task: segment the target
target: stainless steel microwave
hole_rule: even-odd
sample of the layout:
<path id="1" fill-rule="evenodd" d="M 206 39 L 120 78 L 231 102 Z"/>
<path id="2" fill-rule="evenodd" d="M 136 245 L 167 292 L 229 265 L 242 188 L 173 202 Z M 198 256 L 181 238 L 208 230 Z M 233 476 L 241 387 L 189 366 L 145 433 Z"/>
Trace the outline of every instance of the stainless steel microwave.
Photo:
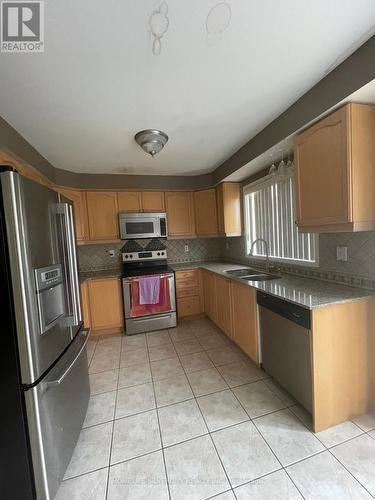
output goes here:
<path id="1" fill-rule="evenodd" d="M 120 237 L 122 240 L 131 239 L 154 238 L 167 237 L 167 218 L 165 213 L 121 213 L 119 217 Z"/>

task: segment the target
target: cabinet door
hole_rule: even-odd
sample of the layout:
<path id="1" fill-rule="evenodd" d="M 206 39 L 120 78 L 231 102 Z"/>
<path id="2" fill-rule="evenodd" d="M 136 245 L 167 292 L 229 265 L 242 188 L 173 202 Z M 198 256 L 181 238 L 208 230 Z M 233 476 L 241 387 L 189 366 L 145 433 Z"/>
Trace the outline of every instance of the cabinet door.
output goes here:
<path id="1" fill-rule="evenodd" d="M 142 210 L 145 212 L 165 212 L 164 192 L 149 191 L 151 192 L 141 192 L 141 200 Z"/>
<path id="2" fill-rule="evenodd" d="M 232 281 L 231 284 L 232 306 L 232 322 L 233 336 L 232 338 L 243 351 L 257 363 L 259 362 L 258 352 L 257 310 L 256 290 L 247 286 Z"/>
<path id="3" fill-rule="evenodd" d="M 142 212 L 142 201 L 140 192 L 118 192 L 118 206 L 119 212 Z"/>
<path id="4" fill-rule="evenodd" d="M 218 236 L 218 230 L 217 208 L 216 197 L 216 193 L 215 189 L 208 189 L 210 190 L 199 191 L 194 193 L 196 228 L 196 234 L 199 236 Z"/>
<path id="5" fill-rule="evenodd" d="M 216 189 L 218 221 L 218 230 L 220 234 L 224 236 L 241 236 L 242 232 L 241 205 L 241 191 L 239 183 L 230 182 L 226 182 L 220 184 Z"/>
<path id="6" fill-rule="evenodd" d="M 179 318 L 197 315 L 201 313 L 200 304 L 200 300 L 199 296 L 195 295 L 196 296 L 178 298 L 177 303 L 178 316 Z"/>
<path id="7" fill-rule="evenodd" d="M 115 240 L 119 238 L 118 218 L 117 193 L 104 191 L 98 191 L 96 192 L 87 192 L 87 205 L 89 225 L 89 234 L 90 240 Z"/>
<path id="8" fill-rule="evenodd" d="M 87 209 L 86 198 L 86 194 L 84 191 L 80 191 L 63 188 L 58 188 L 58 191 L 73 202 L 74 208 L 76 235 L 78 242 L 89 238 L 88 230 Z"/>
<path id="9" fill-rule="evenodd" d="M 217 206 L 218 226 L 218 231 L 220 235 L 225 235 L 224 213 L 224 209 L 223 188 L 223 184 L 220 184 L 216 189 Z"/>
<path id="10" fill-rule="evenodd" d="M 300 134 L 295 138 L 294 147 L 296 170 L 297 220 L 299 226 L 322 226 L 330 224 L 347 223 L 352 220 L 351 195 L 349 191 L 350 187 L 349 126 L 349 106 L 345 106 Z"/>
<path id="11" fill-rule="evenodd" d="M 120 278 L 102 278 L 98 279 L 91 279 L 88 284 L 91 316 L 91 326 L 93 330 L 97 330 L 113 328 L 120 328 L 123 324 L 123 316 L 124 318 L 121 284 Z"/>
<path id="12" fill-rule="evenodd" d="M 230 283 L 231 283 L 229 279 L 217 275 L 215 278 L 216 295 L 217 309 L 217 325 L 227 336 L 232 337 L 231 300 Z"/>
<path id="13" fill-rule="evenodd" d="M 88 281 L 83 281 L 80 286 L 81 296 L 81 300 L 82 314 L 85 328 L 90 328 L 91 326 L 90 306 L 89 299 Z"/>
<path id="14" fill-rule="evenodd" d="M 204 305 L 204 311 L 211 320 L 216 324 L 217 322 L 217 315 L 216 296 L 215 277 L 214 273 L 207 271 L 202 272 L 203 283 Z"/>
<path id="15" fill-rule="evenodd" d="M 189 192 L 165 192 L 165 199 L 167 216 L 168 232 L 168 237 L 175 238 L 191 238 L 195 237 L 194 207 L 193 204 L 193 193 Z"/>

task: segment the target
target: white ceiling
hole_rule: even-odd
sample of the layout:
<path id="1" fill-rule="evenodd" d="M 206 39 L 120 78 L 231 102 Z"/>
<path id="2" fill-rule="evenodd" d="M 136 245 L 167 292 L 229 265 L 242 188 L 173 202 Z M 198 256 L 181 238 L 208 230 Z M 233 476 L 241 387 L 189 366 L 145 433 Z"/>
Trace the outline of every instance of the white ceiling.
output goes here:
<path id="1" fill-rule="evenodd" d="M 232 14 L 230 25 L 220 34 L 220 23 L 226 23 L 217 10 L 207 24 L 216 33 L 208 35 L 206 19 L 209 12 L 221 0 L 168 0 L 169 27 L 161 40 L 161 55 L 153 55 L 148 21 L 151 13 L 161 5 L 162 0 L 48 0 L 45 4 L 45 54 L 0 54 L 0 114 L 55 166 L 77 172 L 194 175 L 211 171 L 276 117 L 375 32 L 375 1 L 369 0 L 227 0 Z M 151 160 L 133 140 L 134 133 L 145 128 L 159 128 L 167 133 L 170 139 L 164 150 Z"/>
<path id="2" fill-rule="evenodd" d="M 280 143 L 276 144 L 263 153 L 246 164 L 234 172 L 230 175 L 226 177 L 225 181 L 242 181 L 270 166 L 273 161 L 277 164 L 282 158 L 287 159 L 289 154 L 293 151 L 293 137 L 301 130 L 299 129 L 289 136 L 283 139 Z M 311 122 L 305 124 L 303 128 L 312 124 L 342 105 L 346 103 L 351 102 L 366 104 L 375 104 L 375 80 L 372 81 L 341 101 Z"/>

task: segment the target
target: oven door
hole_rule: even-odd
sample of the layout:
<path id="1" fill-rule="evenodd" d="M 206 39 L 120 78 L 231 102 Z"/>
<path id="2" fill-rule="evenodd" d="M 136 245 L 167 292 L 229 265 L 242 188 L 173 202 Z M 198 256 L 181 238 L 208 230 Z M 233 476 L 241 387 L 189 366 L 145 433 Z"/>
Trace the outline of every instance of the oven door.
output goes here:
<path id="1" fill-rule="evenodd" d="M 127 239 L 134 239 L 151 238 L 166 237 L 166 218 L 165 214 L 159 214 L 155 213 L 145 214 L 120 214 L 119 217 L 120 237 L 122 240 Z"/>
<path id="2" fill-rule="evenodd" d="M 123 278 L 123 289 L 124 305 L 125 319 L 138 318 L 168 313 L 176 311 L 175 284 L 174 273 L 166 273 L 164 274 L 158 275 L 162 281 L 161 292 L 161 299 L 158 304 L 146 305 L 139 305 L 139 277 Z"/>

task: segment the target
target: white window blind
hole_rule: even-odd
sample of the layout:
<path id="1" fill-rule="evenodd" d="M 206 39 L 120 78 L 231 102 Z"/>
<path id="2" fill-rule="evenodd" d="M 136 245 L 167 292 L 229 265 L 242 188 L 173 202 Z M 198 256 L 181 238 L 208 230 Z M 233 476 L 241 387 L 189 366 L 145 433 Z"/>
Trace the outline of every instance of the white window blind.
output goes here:
<path id="1" fill-rule="evenodd" d="M 291 170 L 282 176 L 278 175 L 270 176 L 244 187 L 245 227 L 247 243 L 247 252 L 249 254 L 252 242 L 258 238 L 264 238 L 269 244 L 270 258 L 276 260 L 293 261 L 294 263 L 313 264 L 317 262 L 317 235 L 309 233 L 300 233 L 295 223 L 296 217 L 295 195 L 293 171 Z M 254 247 L 253 252 L 254 257 L 265 257 L 266 253 L 265 245 L 259 241 Z"/>

